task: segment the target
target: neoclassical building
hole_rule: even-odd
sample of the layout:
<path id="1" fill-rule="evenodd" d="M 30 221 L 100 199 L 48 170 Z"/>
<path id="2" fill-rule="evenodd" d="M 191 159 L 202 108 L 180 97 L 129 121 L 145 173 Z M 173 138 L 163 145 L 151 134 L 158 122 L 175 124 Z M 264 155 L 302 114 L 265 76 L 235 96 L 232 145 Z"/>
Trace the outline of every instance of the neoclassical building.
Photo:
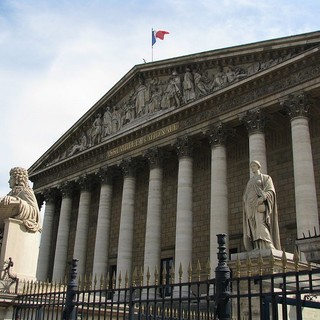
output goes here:
<path id="1" fill-rule="evenodd" d="M 130 276 L 135 268 L 150 272 L 157 267 L 160 275 L 163 268 L 175 267 L 174 277 L 187 281 L 189 265 L 195 268 L 199 261 L 203 267 L 210 261 L 213 276 L 217 253 L 216 233 L 228 233 L 228 249 L 230 253 L 244 252 L 243 231 L 242 196 L 250 175 L 249 164 L 251 160 L 259 160 L 263 173 L 268 173 L 273 179 L 277 195 L 281 244 L 287 252 L 294 252 L 296 239 L 309 235 L 319 235 L 320 167 L 320 31 L 205 52 L 155 62 L 136 65 L 72 126 L 48 151 L 28 169 L 39 203 L 45 203 L 45 209 L 38 264 L 37 279 L 57 281 L 64 278 L 68 263 L 73 258 L 79 259 L 78 270 L 79 275 L 115 273 Z"/>

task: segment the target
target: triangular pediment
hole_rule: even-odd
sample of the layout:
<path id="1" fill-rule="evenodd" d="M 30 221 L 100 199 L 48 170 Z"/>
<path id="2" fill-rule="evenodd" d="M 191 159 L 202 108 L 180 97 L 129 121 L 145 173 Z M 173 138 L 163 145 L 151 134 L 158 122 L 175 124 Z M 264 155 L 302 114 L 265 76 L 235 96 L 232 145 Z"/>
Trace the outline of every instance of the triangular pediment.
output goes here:
<path id="1" fill-rule="evenodd" d="M 152 121 L 185 107 L 225 90 L 232 86 L 240 86 L 250 79 L 268 71 L 273 72 L 280 64 L 294 62 L 296 58 L 313 49 L 318 47 L 320 43 L 320 31 L 307 34 L 266 41 L 245 45 L 206 52 L 160 61 L 138 65 L 131 70 L 59 139 L 29 170 L 30 174 L 35 173 L 81 155 L 93 149 L 102 144 L 106 144 L 133 131 L 144 123 Z"/>

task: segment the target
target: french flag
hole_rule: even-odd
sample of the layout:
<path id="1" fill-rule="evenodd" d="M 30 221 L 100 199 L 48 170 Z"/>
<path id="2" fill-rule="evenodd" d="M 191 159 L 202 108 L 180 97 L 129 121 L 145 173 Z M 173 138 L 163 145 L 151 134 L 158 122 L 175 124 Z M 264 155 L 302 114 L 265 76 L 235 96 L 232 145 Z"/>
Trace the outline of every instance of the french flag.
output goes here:
<path id="1" fill-rule="evenodd" d="M 158 30 L 152 30 L 152 47 L 156 42 L 156 38 L 163 40 L 164 40 L 164 36 L 169 33 L 168 31 Z"/>

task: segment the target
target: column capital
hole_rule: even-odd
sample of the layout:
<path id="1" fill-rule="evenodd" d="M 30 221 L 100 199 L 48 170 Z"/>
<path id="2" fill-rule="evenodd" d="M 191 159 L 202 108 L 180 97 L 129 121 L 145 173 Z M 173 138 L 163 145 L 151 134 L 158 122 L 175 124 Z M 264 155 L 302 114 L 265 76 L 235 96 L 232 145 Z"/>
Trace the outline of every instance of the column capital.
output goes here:
<path id="1" fill-rule="evenodd" d="M 96 175 L 99 180 L 101 184 L 108 184 L 108 185 L 112 184 L 112 180 L 114 175 L 114 171 L 113 169 L 109 167 L 104 167 L 106 168 L 100 168 L 96 174 Z"/>
<path id="2" fill-rule="evenodd" d="M 311 105 L 311 100 L 309 96 L 303 92 L 296 94 L 290 95 L 284 100 L 280 102 L 281 105 L 291 120 L 298 117 L 308 117 L 310 105 Z"/>
<path id="3" fill-rule="evenodd" d="M 234 134 L 232 129 L 228 127 L 228 126 L 221 122 L 220 123 L 211 128 L 207 133 L 207 134 L 209 138 L 209 142 L 212 147 L 219 145 L 225 145 L 227 137 Z"/>
<path id="4" fill-rule="evenodd" d="M 124 176 L 125 177 L 134 176 L 136 171 L 137 165 L 136 160 L 135 162 L 132 158 L 128 158 L 123 160 L 122 160 L 119 165 L 120 169 L 121 169 Z"/>
<path id="5" fill-rule="evenodd" d="M 83 191 L 89 191 L 91 190 L 92 182 L 92 177 L 86 174 L 77 178 L 75 182 L 80 186 L 80 190 Z"/>
<path id="6" fill-rule="evenodd" d="M 156 147 L 154 147 L 149 149 L 143 154 L 144 158 L 146 158 L 149 164 L 150 168 L 150 169 L 157 168 L 162 166 L 163 159 L 163 155 L 162 151 L 158 148 Z"/>
<path id="7" fill-rule="evenodd" d="M 53 201 L 55 197 L 57 192 L 55 188 L 50 188 L 52 189 L 46 189 L 42 192 L 41 193 L 45 201 L 48 202 Z"/>
<path id="8" fill-rule="evenodd" d="M 249 134 L 256 132 L 264 132 L 266 121 L 266 117 L 265 112 L 260 109 L 262 108 L 256 108 L 252 110 L 248 110 L 246 113 L 239 115 L 239 120 L 245 125 L 247 129 Z"/>
<path id="9" fill-rule="evenodd" d="M 177 139 L 177 140 L 174 144 L 177 154 L 179 158 L 186 157 L 191 157 L 193 152 L 193 142 L 190 137 L 186 136 L 185 136 Z"/>
<path id="10" fill-rule="evenodd" d="M 63 198 L 70 197 L 71 197 L 72 193 L 74 189 L 74 184 L 72 182 L 68 181 L 64 182 L 58 186 L 58 191 L 59 189 L 61 193 Z"/>

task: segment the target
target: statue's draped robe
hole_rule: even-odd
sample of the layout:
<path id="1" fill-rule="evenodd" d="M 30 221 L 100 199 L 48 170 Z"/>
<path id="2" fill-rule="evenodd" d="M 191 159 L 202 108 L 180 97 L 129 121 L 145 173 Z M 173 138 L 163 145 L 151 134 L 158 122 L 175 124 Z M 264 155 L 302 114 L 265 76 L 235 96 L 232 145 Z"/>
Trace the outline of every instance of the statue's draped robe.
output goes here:
<path id="1" fill-rule="evenodd" d="M 263 174 L 259 174 L 259 176 L 253 176 L 248 182 L 243 199 L 243 230 L 244 244 L 247 251 L 252 250 L 254 241 L 259 241 L 267 244 L 266 248 L 272 244 L 276 250 L 281 250 L 280 241 L 278 221 L 278 214 L 277 209 L 276 194 L 273 182 L 270 176 Z M 259 212 L 258 205 L 258 198 L 264 194 L 266 198 L 264 202 L 265 208 L 265 212 Z"/>
<path id="2" fill-rule="evenodd" d="M 12 189 L 8 196 L 16 197 L 19 201 L 17 205 L 18 209 L 18 213 L 11 217 L 16 219 L 21 220 L 27 229 L 29 231 L 33 232 L 40 231 L 40 214 L 38 204 L 35 196 L 33 190 L 29 187 L 21 187 L 19 186 Z"/>

